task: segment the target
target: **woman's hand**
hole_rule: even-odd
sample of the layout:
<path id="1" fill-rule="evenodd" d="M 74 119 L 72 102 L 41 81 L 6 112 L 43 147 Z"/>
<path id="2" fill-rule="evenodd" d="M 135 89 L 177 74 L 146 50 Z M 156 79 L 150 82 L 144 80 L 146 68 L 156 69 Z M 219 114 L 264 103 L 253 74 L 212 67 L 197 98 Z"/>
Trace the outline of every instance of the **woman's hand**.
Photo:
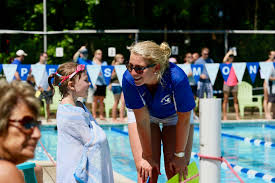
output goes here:
<path id="1" fill-rule="evenodd" d="M 182 180 L 182 175 L 186 181 L 187 174 L 188 176 L 187 161 L 185 157 L 180 158 L 175 156 L 174 155 L 174 159 L 169 163 L 169 167 L 171 171 L 175 174 L 179 173 L 179 182 L 183 181 Z"/>
<path id="2" fill-rule="evenodd" d="M 160 174 L 159 167 L 160 166 L 151 159 L 144 160 L 146 159 L 142 158 L 140 158 L 142 159 L 137 163 L 137 168 L 139 176 L 142 178 L 143 182 L 147 180 L 148 176 L 152 177 L 152 173 L 153 169 L 156 169 L 158 173 L 159 174 Z"/>

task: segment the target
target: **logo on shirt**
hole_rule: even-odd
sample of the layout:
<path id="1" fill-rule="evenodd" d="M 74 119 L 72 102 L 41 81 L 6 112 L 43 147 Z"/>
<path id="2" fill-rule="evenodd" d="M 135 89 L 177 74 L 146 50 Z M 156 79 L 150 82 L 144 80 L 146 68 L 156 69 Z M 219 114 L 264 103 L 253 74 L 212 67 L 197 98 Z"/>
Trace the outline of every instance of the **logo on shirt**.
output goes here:
<path id="1" fill-rule="evenodd" d="M 167 104 L 171 103 L 171 98 L 169 93 L 168 95 L 164 96 L 161 100 L 161 104 L 163 105 L 167 105 Z"/>

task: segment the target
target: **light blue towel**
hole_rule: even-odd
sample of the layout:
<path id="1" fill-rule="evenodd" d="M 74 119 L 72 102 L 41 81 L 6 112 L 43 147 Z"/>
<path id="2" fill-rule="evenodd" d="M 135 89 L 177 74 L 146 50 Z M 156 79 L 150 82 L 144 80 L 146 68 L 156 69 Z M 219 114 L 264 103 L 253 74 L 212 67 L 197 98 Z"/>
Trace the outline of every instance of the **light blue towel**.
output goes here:
<path id="1" fill-rule="evenodd" d="M 58 135 L 57 156 L 57 183 L 74 183 L 78 182 L 83 183 L 114 183 L 109 147 L 106 135 L 104 132 L 96 122 L 85 106 L 84 105 L 85 111 L 80 107 L 65 105 L 58 105 L 57 118 Z"/>

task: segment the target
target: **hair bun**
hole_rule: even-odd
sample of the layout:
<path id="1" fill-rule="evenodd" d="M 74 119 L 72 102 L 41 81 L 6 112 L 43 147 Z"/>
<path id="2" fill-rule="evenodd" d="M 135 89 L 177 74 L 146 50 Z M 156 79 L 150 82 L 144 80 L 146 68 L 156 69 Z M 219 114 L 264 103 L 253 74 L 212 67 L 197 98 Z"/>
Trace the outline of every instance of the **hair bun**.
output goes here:
<path id="1" fill-rule="evenodd" d="M 163 51 L 166 58 L 168 61 L 168 59 L 171 55 L 171 49 L 168 44 L 169 43 L 164 42 L 160 44 L 160 49 Z"/>

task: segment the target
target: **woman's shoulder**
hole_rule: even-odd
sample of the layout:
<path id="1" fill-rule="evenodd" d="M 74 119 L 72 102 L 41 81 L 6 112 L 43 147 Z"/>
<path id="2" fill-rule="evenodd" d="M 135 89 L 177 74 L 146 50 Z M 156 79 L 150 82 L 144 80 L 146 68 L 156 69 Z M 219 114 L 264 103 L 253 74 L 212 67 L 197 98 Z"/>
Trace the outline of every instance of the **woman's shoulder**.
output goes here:
<path id="1" fill-rule="evenodd" d="M 87 117 L 88 118 L 89 118 L 89 114 L 86 112 L 85 111 L 82 107 L 70 105 L 63 104 L 59 104 L 57 112 L 57 118 L 63 120 L 71 120 L 76 118 L 81 119 L 79 118 L 83 118 L 83 119 Z"/>
<path id="2" fill-rule="evenodd" d="M 24 179 L 23 176 L 13 163 L 4 160 L 0 160 L 0 183 L 12 183 L 10 182 L 24 183 Z"/>
<path id="3" fill-rule="evenodd" d="M 127 82 L 127 83 L 131 85 L 135 85 L 134 80 L 134 79 L 130 73 L 128 73 L 130 72 L 126 70 L 123 75 L 123 84 L 126 80 Z"/>
<path id="4" fill-rule="evenodd" d="M 178 66 L 176 64 L 170 63 L 170 67 L 171 77 L 172 82 L 175 84 L 179 83 L 183 81 L 188 80 L 188 78 L 183 70 Z"/>

